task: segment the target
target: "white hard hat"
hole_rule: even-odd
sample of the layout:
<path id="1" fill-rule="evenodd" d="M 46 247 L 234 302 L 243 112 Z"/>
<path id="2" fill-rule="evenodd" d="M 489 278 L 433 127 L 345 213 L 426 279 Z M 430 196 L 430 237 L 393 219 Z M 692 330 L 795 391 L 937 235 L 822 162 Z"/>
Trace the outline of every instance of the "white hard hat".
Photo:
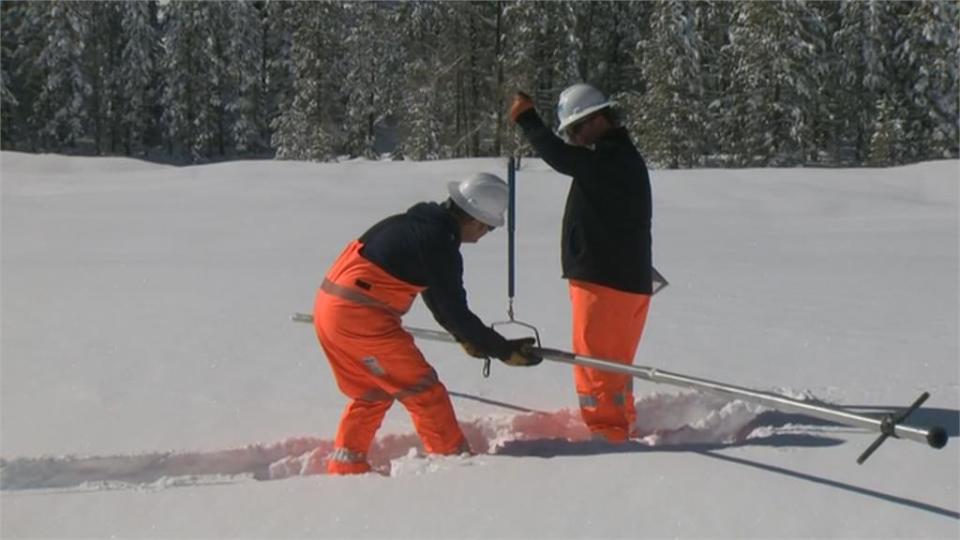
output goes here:
<path id="1" fill-rule="evenodd" d="M 609 101 L 601 92 L 591 85 L 583 83 L 579 83 L 566 88 L 560 95 L 557 107 L 558 118 L 560 123 L 558 131 L 562 131 L 579 120 L 595 112 L 605 108 L 617 105 L 617 102 Z"/>
<path id="2" fill-rule="evenodd" d="M 477 173 L 459 182 L 449 182 L 448 189 L 451 199 L 462 209 L 472 217 L 492 227 L 498 227 L 504 224 L 503 214 L 507 208 L 509 196 L 509 189 L 505 181 L 495 175 L 487 173 Z"/>

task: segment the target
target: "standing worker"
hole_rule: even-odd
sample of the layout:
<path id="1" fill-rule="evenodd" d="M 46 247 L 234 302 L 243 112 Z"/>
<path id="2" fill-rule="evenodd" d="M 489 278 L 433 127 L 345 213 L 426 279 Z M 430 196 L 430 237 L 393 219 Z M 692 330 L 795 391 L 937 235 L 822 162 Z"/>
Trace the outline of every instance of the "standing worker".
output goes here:
<path id="1" fill-rule="evenodd" d="M 513 100 L 510 115 L 543 160 L 559 173 L 573 177 L 564 212 L 561 237 L 563 278 L 568 279 L 572 309 L 573 353 L 632 364 L 642 335 L 653 290 L 651 222 L 652 216 L 651 189 L 646 164 L 612 109 L 615 104 L 589 84 L 575 84 L 562 91 L 558 102 L 559 130 L 566 142 L 549 130 L 538 115 L 530 96 L 520 91 Z M 615 443 L 626 442 L 636 417 L 632 389 L 632 377 L 575 365 L 574 376 L 582 417 L 594 437 Z"/>
<path id="2" fill-rule="evenodd" d="M 483 358 L 495 357 L 512 366 L 537 365 L 541 359 L 527 354 L 532 338 L 509 340 L 485 325 L 469 310 L 463 285 L 463 261 L 459 250 L 461 243 L 474 243 L 501 224 L 508 201 L 507 183 L 492 174 L 481 173 L 448 185 L 449 199 L 442 203 L 418 203 L 405 212 L 382 220 L 348 245 L 327 273 L 315 299 L 314 322 L 317 335 L 341 391 L 351 399 L 341 417 L 333 452 L 325 466 L 329 474 L 357 474 L 371 471 L 366 455 L 378 428 L 396 398 L 406 407 L 427 453 L 456 455 L 470 450 L 458 423 L 446 389 L 400 322 L 419 293 L 439 324 L 459 340 L 469 355 Z"/>

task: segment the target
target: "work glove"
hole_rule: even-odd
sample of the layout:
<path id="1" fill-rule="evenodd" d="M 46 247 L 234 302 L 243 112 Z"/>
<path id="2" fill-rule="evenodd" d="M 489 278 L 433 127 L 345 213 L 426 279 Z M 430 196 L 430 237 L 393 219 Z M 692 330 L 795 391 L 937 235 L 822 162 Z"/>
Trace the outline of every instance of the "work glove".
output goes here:
<path id="1" fill-rule="evenodd" d="M 480 348 L 469 342 L 465 341 L 460 341 L 459 343 L 467 354 L 472 357 L 477 358 L 484 359 L 489 357 L 489 355 L 483 353 Z"/>
<path id="2" fill-rule="evenodd" d="M 516 366 L 532 366 L 537 365 L 542 362 L 542 358 L 532 353 L 532 349 L 536 341 L 534 337 L 507 340 L 510 352 L 499 359 L 507 365 Z"/>
<path id="3" fill-rule="evenodd" d="M 513 122 L 516 122 L 520 115 L 529 110 L 534 108 L 534 104 L 532 98 L 522 91 L 516 94 L 513 100 L 510 110 L 510 117 Z"/>

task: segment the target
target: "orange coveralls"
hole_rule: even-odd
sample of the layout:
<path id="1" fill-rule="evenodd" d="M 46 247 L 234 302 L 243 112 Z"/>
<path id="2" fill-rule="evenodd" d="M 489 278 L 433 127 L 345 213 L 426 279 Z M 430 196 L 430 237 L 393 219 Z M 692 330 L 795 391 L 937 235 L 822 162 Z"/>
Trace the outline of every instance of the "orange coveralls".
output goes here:
<path id="1" fill-rule="evenodd" d="M 645 324 L 650 302 L 650 295 L 625 292 L 589 282 L 570 280 L 569 285 L 573 317 L 573 353 L 615 361 L 628 365 L 632 364 Z M 625 442 L 629 436 L 636 417 L 633 395 L 633 379 L 631 375 L 616 374 L 574 365 L 574 378 L 583 420 L 595 437 L 612 442 Z"/>
<path id="2" fill-rule="evenodd" d="M 360 255 L 361 242 L 353 241 L 341 254 L 328 273 L 315 298 L 314 323 L 317 335 L 341 391 L 351 399 L 344 410 L 335 440 L 334 451 L 326 465 L 329 474 L 353 474 L 371 471 L 366 455 L 375 434 L 395 398 L 405 405 L 427 453 L 456 454 L 469 451 L 467 442 L 458 424 L 447 390 L 414 343 L 413 337 L 402 328 L 401 319 L 422 289 L 394 277 Z"/>

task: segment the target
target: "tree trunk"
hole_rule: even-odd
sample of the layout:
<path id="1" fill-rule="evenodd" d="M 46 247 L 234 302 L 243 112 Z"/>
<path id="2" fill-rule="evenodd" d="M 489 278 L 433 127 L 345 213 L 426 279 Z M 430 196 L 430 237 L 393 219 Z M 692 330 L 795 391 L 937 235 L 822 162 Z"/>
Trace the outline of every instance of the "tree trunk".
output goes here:
<path id="1" fill-rule="evenodd" d="M 504 37 L 502 30 L 502 22 L 503 2 L 498 0 L 496 9 L 495 59 L 497 67 L 497 74 L 495 95 L 496 121 L 493 154 L 500 157 L 502 149 L 503 127 L 503 111 L 505 106 L 504 99 L 504 74 L 502 52 L 502 41 Z"/>

